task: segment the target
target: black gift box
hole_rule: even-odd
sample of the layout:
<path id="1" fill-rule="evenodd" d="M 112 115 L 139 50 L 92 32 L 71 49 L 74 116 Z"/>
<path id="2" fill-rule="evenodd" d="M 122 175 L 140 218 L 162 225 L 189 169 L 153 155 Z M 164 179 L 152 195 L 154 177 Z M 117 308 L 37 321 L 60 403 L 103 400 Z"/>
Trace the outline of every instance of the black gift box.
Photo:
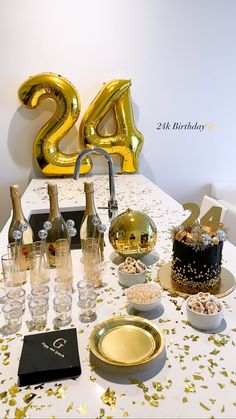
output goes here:
<path id="1" fill-rule="evenodd" d="M 79 376 L 81 373 L 81 369 L 79 357 L 76 329 L 68 329 L 30 335 L 25 336 L 22 350 L 18 372 L 19 381 L 19 385 L 23 386 L 40 383 L 42 382 L 53 381 L 65 378 L 73 378 Z"/>

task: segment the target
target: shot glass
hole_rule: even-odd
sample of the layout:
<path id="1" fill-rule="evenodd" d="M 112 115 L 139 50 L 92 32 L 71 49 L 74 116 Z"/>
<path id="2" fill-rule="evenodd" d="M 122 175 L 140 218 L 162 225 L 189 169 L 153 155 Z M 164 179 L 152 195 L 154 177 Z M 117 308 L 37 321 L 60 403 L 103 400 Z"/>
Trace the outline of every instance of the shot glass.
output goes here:
<path id="1" fill-rule="evenodd" d="M 37 285 L 33 287 L 31 291 L 31 297 L 35 298 L 38 297 L 43 297 L 47 299 L 48 302 L 49 298 L 49 287 L 46 285 Z"/>
<path id="2" fill-rule="evenodd" d="M 13 288 L 7 292 L 7 299 L 9 303 L 12 302 L 17 301 L 21 303 L 22 309 L 22 313 L 24 313 L 25 309 L 25 303 L 26 291 L 22 288 L 16 287 L 14 288 Z"/>
<path id="3" fill-rule="evenodd" d="M 96 309 L 97 293 L 94 291 L 87 291 L 89 292 L 84 292 L 79 295 L 79 307 L 80 305 L 81 312 L 79 317 L 81 321 L 86 323 L 95 320 L 97 316 L 96 315 Z"/>
<path id="4" fill-rule="evenodd" d="M 56 284 L 54 288 L 54 291 L 56 295 L 60 295 L 62 294 L 71 296 L 73 289 L 72 291 L 72 286 L 68 284 L 64 283 L 60 283 L 60 282 Z"/>
<path id="5" fill-rule="evenodd" d="M 32 320 L 32 322 L 36 328 L 40 328 L 45 327 L 47 322 L 48 302 L 46 298 L 42 297 L 35 297 L 30 299 L 29 304 L 29 309 L 31 314 Z"/>
<path id="6" fill-rule="evenodd" d="M 85 279 L 80 281 L 77 284 L 78 294 L 80 295 L 85 292 L 92 291 L 94 290 L 94 285 L 92 281 L 89 281 Z"/>
<path id="7" fill-rule="evenodd" d="M 57 326 L 63 326 L 68 325 L 71 321 L 71 315 L 72 299 L 70 295 L 62 294 L 60 294 L 55 297 L 53 301 L 54 307 L 55 312 L 57 317 L 56 317 L 55 321 Z"/>
<path id="8" fill-rule="evenodd" d="M 18 301 L 13 301 L 7 303 L 3 305 L 2 310 L 5 320 L 6 324 L 5 326 L 7 335 L 8 334 L 15 333 L 20 330 L 22 323 L 22 306 L 20 302 Z"/>

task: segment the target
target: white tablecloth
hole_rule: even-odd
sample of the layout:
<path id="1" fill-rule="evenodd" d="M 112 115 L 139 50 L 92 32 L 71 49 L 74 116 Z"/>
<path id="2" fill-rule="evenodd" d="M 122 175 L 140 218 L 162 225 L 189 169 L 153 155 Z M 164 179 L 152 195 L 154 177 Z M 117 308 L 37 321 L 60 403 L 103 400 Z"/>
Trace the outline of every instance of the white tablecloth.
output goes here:
<path id="1" fill-rule="evenodd" d="M 127 307 L 125 293 L 118 283 L 117 274 L 117 266 L 112 260 L 112 250 L 106 237 L 105 259 L 103 275 L 104 287 L 98 292 L 97 319 L 92 323 L 84 324 L 79 321 L 79 309 L 77 305 L 77 294 L 73 294 L 72 324 L 67 327 L 77 327 L 79 349 L 82 372 L 80 378 L 47 383 L 41 386 L 17 387 L 17 372 L 22 345 L 23 335 L 36 332 L 29 332 L 27 326 L 30 315 L 27 308 L 24 315 L 22 328 L 17 335 L 0 336 L 0 417 L 33 418 L 109 418 L 119 418 L 123 417 L 140 418 L 164 417 L 177 418 L 236 417 L 236 365 L 235 361 L 236 345 L 235 291 L 221 300 L 224 306 L 224 321 L 217 333 L 199 332 L 186 323 L 186 316 L 183 297 L 173 297 L 164 291 L 159 309 L 146 316 L 164 332 L 167 358 L 160 371 L 156 373 L 154 369 L 135 375 L 136 381 L 132 381 L 130 374 L 118 378 L 101 369 L 94 369 L 89 362 L 88 338 L 96 324 L 115 315 L 132 314 Z M 141 175 L 116 176 L 116 193 L 120 212 L 128 207 L 147 212 L 157 225 L 158 239 L 155 250 L 159 256 L 159 260 L 148 268 L 148 280 L 155 280 L 160 267 L 171 258 L 171 243 L 169 232 L 171 226 L 180 224 L 186 217 L 183 213 L 182 206 Z M 62 179 L 57 180 L 61 207 L 76 206 L 80 207 L 84 206 L 83 187 L 83 180 Z M 45 185 L 49 180 L 38 179 L 32 181 L 23 197 L 23 210 L 28 217 L 30 211 L 49 207 Z M 108 176 L 94 176 L 96 207 L 107 205 L 108 193 Z M 236 276 L 235 260 L 236 248 L 226 241 L 223 252 L 224 260 L 223 265 Z M 73 250 L 74 284 L 83 277 L 83 268 L 81 262 L 81 251 Z M 0 235 L 0 254 L 6 253 L 8 222 Z M 53 330 L 53 310 L 51 302 L 47 330 Z M 108 225 L 107 213 L 103 210 L 100 214 L 103 221 Z M 52 273 L 50 298 L 53 299 L 53 273 Z M 3 326 L 3 318 L 0 314 L 0 326 Z"/>

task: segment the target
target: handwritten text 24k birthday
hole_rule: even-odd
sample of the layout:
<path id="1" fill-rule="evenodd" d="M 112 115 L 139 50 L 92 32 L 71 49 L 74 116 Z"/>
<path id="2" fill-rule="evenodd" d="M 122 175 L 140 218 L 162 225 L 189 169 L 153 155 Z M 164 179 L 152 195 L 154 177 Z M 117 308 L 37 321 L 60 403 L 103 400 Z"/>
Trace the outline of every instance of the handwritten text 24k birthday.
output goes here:
<path id="1" fill-rule="evenodd" d="M 175 130 L 180 131 L 191 130 L 195 130 L 201 132 L 205 131 L 203 130 L 208 126 L 205 124 L 201 124 L 197 122 L 192 123 L 190 122 L 186 123 L 178 122 L 158 122 L 156 130 Z"/>

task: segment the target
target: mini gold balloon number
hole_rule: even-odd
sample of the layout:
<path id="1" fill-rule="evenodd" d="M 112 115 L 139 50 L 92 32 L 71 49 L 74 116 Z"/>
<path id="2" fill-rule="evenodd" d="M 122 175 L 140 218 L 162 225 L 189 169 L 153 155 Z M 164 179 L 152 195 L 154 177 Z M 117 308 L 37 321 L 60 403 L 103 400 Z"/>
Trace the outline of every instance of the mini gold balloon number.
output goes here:
<path id="1" fill-rule="evenodd" d="M 120 155 L 122 160 L 121 164 L 123 172 L 127 172 L 131 173 L 137 171 L 139 164 L 138 157 L 144 141 L 141 133 L 136 129 L 133 116 L 130 95 L 130 90 L 131 80 L 113 80 L 104 84 L 102 89 L 98 94 L 90 105 L 83 118 L 80 127 L 80 135 L 82 140 L 87 147 L 101 147 L 109 153 Z M 114 110 L 117 128 L 115 134 L 111 135 L 103 136 L 99 133 L 98 128 L 99 124 L 110 109 Z"/>
<path id="2" fill-rule="evenodd" d="M 211 227 L 216 227 L 220 226 L 221 215 L 222 213 L 222 208 L 217 206 L 212 206 L 200 219 L 200 224 Z M 194 203 L 185 203 L 183 206 L 184 210 L 189 210 L 191 213 L 189 217 L 182 223 L 185 228 L 189 225 L 193 224 L 198 218 L 200 213 L 200 209 L 198 205 Z"/>
<path id="3" fill-rule="evenodd" d="M 36 108 L 45 98 L 51 98 L 55 101 L 57 106 L 54 114 L 46 124 L 41 128 L 34 141 L 34 155 L 36 164 L 40 171 L 47 176 L 51 176 L 72 175 L 74 172 L 74 168 L 78 153 L 66 154 L 60 151 L 59 146 L 60 142 L 73 126 L 78 118 L 80 111 L 80 100 L 77 91 L 71 83 L 59 75 L 51 73 L 43 73 L 31 77 L 22 84 L 18 91 L 20 102 L 30 109 Z M 81 165 L 81 173 L 88 173 L 92 167 L 91 159 L 86 156 Z"/>
<path id="4" fill-rule="evenodd" d="M 56 101 L 57 107 L 55 113 L 47 123 L 41 128 L 34 141 L 34 155 L 37 166 L 45 176 L 59 176 L 66 175 L 71 176 L 74 172 L 74 168 L 78 153 L 66 154 L 60 151 L 59 146 L 60 142 L 73 126 L 77 120 L 80 112 L 80 103 L 79 96 L 73 85 L 68 81 L 59 75 L 51 73 L 43 73 L 31 77 L 23 83 L 19 89 L 18 94 L 21 103 L 30 109 L 36 108 L 44 98 L 51 98 Z M 80 128 L 80 134 L 85 147 L 101 147 L 109 153 L 121 156 L 122 162 L 122 171 L 131 173 L 137 171 L 139 164 L 138 158 L 144 141 L 141 133 L 136 129 L 134 121 L 129 90 L 131 84 L 131 80 L 114 80 L 105 84 L 101 90 L 90 105 L 82 120 Z M 116 131 L 114 135 L 103 136 L 99 133 L 98 126 L 107 112 L 113 108 L 117 127 Z M 86 156 L 82 162 L 80 173 L 84 174 L 89 172 L 92 167 L 92 160 Z"/>

